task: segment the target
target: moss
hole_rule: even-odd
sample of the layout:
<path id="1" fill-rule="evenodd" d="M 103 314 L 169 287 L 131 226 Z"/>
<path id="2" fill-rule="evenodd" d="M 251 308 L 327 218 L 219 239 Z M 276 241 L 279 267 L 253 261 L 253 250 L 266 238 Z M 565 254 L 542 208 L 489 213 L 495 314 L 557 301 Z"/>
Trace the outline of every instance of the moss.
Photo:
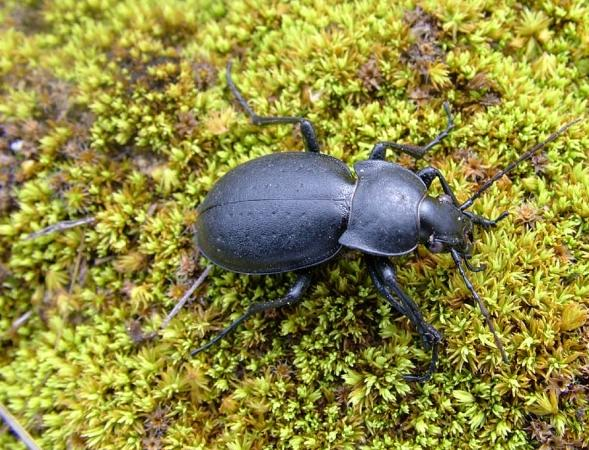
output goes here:
<path id="1" fill-rule="evenodd" d="M 255 128 L 232 102 L 223 75 L 226 61 L 233 58 L 235 78 L 259 114 L 302 114 L 316 123 L 324 151 L 350 164 L 366 158 L 377 139 L 422 144 L 444 127 L 443 100 L 450 100 L 458 128 L 421 163 L 394 155 L 390 158 L 417 167 L 432 163 L 444 173 L 460 199 L 465 200 L 481 182 L 570 119 L 585 116 L 589 91 L 589 7 L 582 1 L 457 0 L 322 2 L 231 1 L 55 0 L 41 2 L 8 0 L 0 15 L 0 399 L 44 448 L 359 448 L 363 449 L 478 448 L 581 448 L 589 446 L 586 410 L 589 374 L 587 309 L 589 305 L 589 217 L 588 122 L 582 121 L 537 158 L 491 188 L 475 205 L 475 212 L 494 217 L 507 208 L 515 214 L 497 229 L 478 233 L 477 262 L 488 264 L 487 272 L 473 275 L 473 282 L 490 310 L 512 361 L 504 365 L 492 337 L 448 256 L 419 251 L 419 257 L 398 260 L 399 279 L 446 339 L 438 373 L 426 385 L 407 384 L 401 376 L 428 361 L 415 330 L 378 298 L 359 255 L 351 252 L 317 270 L 317 282 L 299 306 L 252 319 L 221 344 L 192 360 L 185 355 L 242 312 L 250 302 L 283 296 L 293 276 L 248 277 L 215 269 L 195 298 L 156 339 L 147 339 L 207 262 L 195 256 L 190 232 L 195 208 L 215 181 L 232 167 L 265 153 L 302 148 L 301 137 L 288 126 Z M 55 222 L 91 217 L 96 223 L 28 240 L 24 237 Z M 1 447 L 23 447 L 2 429 Z"/>

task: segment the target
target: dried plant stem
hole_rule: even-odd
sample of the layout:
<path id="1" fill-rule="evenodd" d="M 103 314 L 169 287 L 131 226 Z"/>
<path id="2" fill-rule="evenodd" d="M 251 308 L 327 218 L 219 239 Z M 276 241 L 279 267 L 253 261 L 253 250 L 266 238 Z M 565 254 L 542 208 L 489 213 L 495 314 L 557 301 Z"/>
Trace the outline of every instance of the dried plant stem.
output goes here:
<path id="1" fill-rule="evenodd" d="M 87 217 L 82 219 L 70 220 L 62 221 L 47 227 L 35 232 L 29 234 L 24 240 L 29 240 L 56 232 L 60 232 L 83 225 L 90 224 L 94 223 L 97 219 L 93 217 Z"/>
<path id="2" fill-rule="evenodd" d="M 182 297 L 177 303 L 172 310 L 166 317 L 160 326 L 160 330 L 166 328 L 174 317 L 175 317 L 195 291 L 203 282 L 208 275 L 212 268 L 212 266 L 208 265 L 199 277 L 186 292 Z"/>
<path id="3" fill-rule="evenodd" d="M 13 321 L 9 330 L 6 334 L 15 332 L 30 319 L 33 314 L 33 310 L 29 310 Z"/>
<path id="4" fill-rule="evenodd" d="M 0 404 L 0 416 L 7 425 L 11 428 L 14 433 L 26 446 L 30 450 L 41 450 L 39 446 L 35 442 L 31 436 L 21 424 L 17 420 L 6 408 L 4 405 Z"/>

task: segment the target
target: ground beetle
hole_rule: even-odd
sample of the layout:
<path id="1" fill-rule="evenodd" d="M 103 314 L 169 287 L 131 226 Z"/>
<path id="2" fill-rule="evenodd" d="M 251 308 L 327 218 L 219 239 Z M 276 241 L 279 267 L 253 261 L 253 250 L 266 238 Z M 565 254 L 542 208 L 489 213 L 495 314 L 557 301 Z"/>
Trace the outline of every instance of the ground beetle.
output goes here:
<path id="1" fill-rule="evenodd" d="M 397 312 L 408 317 L 419 333 L 427 349 L 432 349 L 432 358 L 427 371 L 422 375 L 405 375 L 407 381 L 424 381 L 430 378 L 436 367 L 441 334 L 430 324 L 425 321 L 417 305 L 401 288 L 389 257 L 406 255 L 422 243 L 433 253 L 450 252 L 466 285 L 478 303 L 505 361 L 506 355 L 489 314 L 466 275 L 464 266 L 473 271 L 483 270 L 469 265 L 473 244 L 473 226 L 493 227 L 508 214 L 504 213 L 493 221 L 465 210 L 497 180 L 559 136 L 576 121 L 567 124 L 543 142 L 538 144 L 489 180 L 467 201 L 460 204 L 442 174 L 435 167 L 427 167 L 415 173 L 399 165 L 385 161 L 386 150 L 391 148 L 419 158 L 445 138 L 454 126 L 449 106 L 444 104 L 447 121 L 447 127 L 430 142 L 422 147 L 380 141 L 373 147 L 368 160 L 355 163 L 356 179 L 342 161 L 321 153 L 312 123 L 303 117 L 260 117 L 252 110 L 232 80 L 230 61 L 226 68 L 227 85 L 254 125 L 299 124 L 306 151 L 271 154 L 250 161 L 231 170 L 217 182 L 197 210 L 196 243 L 201 252 L 215 264 L 230 271 L 249 274 L 271 274 L 294 271 L 298 275 L 295 283 L 284 297 L 277 300 L 252 304 L 246 312 L 205 345 L 193 351 L 194 355 L 210 347 L 255 313 L 297 303 L 311 284 L 310 269 L 335 257 L 344 246 L 364 253 L 370 276 L 377 290 Z M 434 179 L 438 179 L 445 193 L 435 198 L 426 193 Z"/>

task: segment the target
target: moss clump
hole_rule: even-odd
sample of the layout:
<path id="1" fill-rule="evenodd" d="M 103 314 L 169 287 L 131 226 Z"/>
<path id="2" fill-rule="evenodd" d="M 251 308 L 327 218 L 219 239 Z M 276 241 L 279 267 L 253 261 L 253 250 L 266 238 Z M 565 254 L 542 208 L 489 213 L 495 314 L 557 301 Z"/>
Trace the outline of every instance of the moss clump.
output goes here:
<path id="1" fill-rule="evenodd" d="M 477 259 L 489 268 L 472 279 L 489 306 L 512 362 L 504 365 L 483 320 L 446 254 L 398 260 L 399 279 L 446 338 L 438 372 L 427 385 L 408 385 L 401 376 L 428 359 L 407 319 L 396 317 L 378 297 L 358 254 L 350 253 L 318 270 L 317 283 L 299 306 L 252 319 L 218 347 L 191 360 L 186 354 L 254 301 L 282 296 L 293 277 L 246 277 L 214 269 L 207 285 L 156 340 L 145 340 L 206 263 L 195 256 L 189 231 L 196 207 L 216 179 L 239 163 L 270 152 L 302 148 L 300 137 L 287 126 L 256 128 L 233 105 L 221 72 L 228 58 L 235 60 L 235 79 L 260 114 L 300 114 L 316 122 L 324 151 L 350 164 L 365 158 L 377 139 L 421 144 L 445 126 L 441 103 L 448 98 L 456 114 L 457 130 L 426 158 L 446 175 L 461 200 L 483 180 L 568 120 L 585 115 L 589 93 L 589 8 L 584 0 L 531 2 L 454 0 L 327 2 L 219 1 L 7 0 L 0 16 L 0 399 L 45 448 L 248 448 L 474 449 L 583 448 L 589 446 L 586 409 L 589 374 L 587 309 L 589 305 L 589 216 L 588 121 L 579 124 L 534 161 L 492 188 L 474 209 L 491 218 L 509 207 L 515 214 L 497 229 L 478 234 Z M 27 234 L 60 221 L 94 216 L 95 224 L 25 241 Z M 1 447 L 23 447 L 2 429 Z"/>

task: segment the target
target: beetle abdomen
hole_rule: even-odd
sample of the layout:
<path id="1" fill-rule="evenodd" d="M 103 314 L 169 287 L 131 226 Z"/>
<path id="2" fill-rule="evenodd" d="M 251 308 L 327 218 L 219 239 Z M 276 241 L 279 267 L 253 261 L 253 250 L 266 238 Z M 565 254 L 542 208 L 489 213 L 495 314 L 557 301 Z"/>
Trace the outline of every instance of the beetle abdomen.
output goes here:
<path id="1" fill-rule="evenodd" d="M 232 170 L 218 181 L 198 209 L 196 244 L 208 259 L 220 266 L 236 272 L 262 274 L 291 271 L 319 264 L 335 255 L 341 247 L 338 241 L 346 226 L 355 182 L 348 168 L 341 161 L 323 154 L 304 152 L 293 152 L 268 155 L 251 161 Z"/>

